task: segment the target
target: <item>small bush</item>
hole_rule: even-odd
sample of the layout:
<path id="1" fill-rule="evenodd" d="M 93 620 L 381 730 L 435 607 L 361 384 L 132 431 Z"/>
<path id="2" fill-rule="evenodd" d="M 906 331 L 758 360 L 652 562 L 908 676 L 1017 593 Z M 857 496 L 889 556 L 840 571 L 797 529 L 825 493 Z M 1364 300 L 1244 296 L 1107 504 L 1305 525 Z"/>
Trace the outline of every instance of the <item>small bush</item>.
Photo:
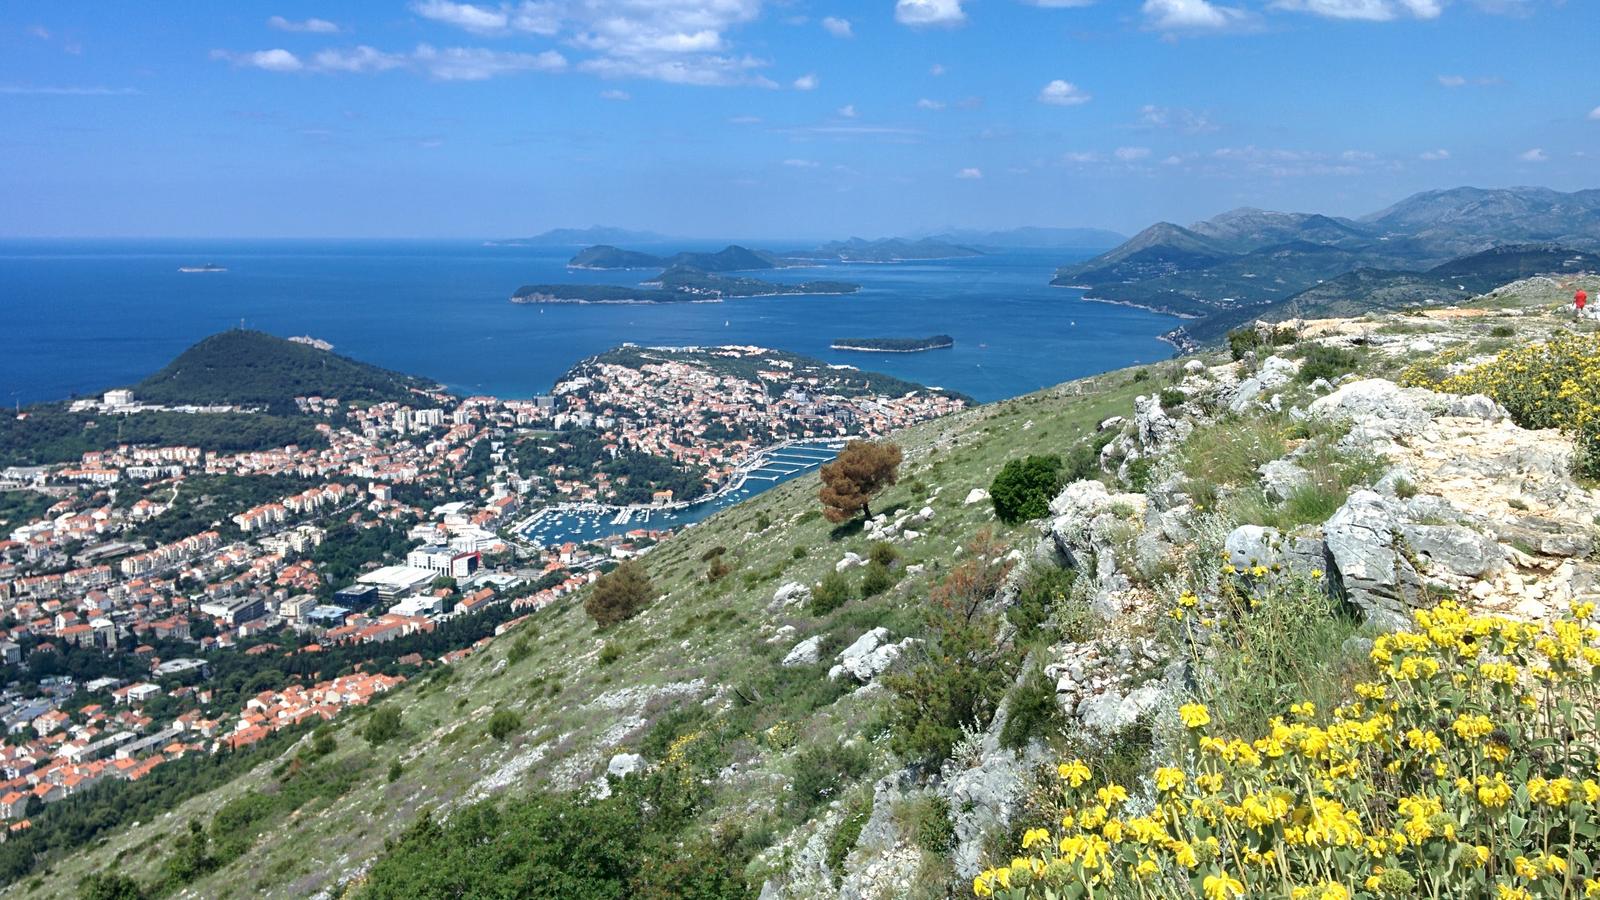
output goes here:
<path id="1" fill-rule="evenodd" d="M 1032 738 L 1060 728 L 1065 720 L 1056 698 L 1055 685 L 1040 668 L 1034 668 L 1011 691 L 1007 708 L 1008 715 L 999 737 L 999 743 L 1004 748 L 1015 751 L 1023 750 Z"/>
<path id="2" fill-rule="evenodd" d="M 1030 642 L 1040 631 L 1041 627 L 1054 616 L 1060 639 L 1076 641 L 1086 638 L 1089 614 L 1081 603 L 1075 609 L 1069 600 L 1076 577 L 1076 570 L 1050 565 L 1033 565 L 1025 572 L 1017 600 L 1007 611 L 1007 618 L 1017 630 L 1017 641 Z"/>
<path id="3" fill-rule="evenodd" d="M 815 616 L 827 615 L 842 606 L 854 597 L 849 581 L 841 572 L 833 571 L 827 574 L 817 586 L 813 588 L 810 605 L 810 612 Z"/>
<path id="4" fill-rule="evenodd" d="M 1357 355 L 1349 349 L 1318 344 L 1310 345 L 1304 357 L 1302 365 L 1296 377 L 1303 383 L 1310 383 L 1320 379 L 1332 381 L 1356 368 L 1359 362 Z"/>
<path id="5" fill-rule="evenodd" d="M 403 775 L 403 764 L 398 760 L 393 760 L 390 765 L 387 772 L 387 780 L 390 784 L 396 781 Z"/>
<path id="6" fill-rule="evenodd" d="M 722 556 L 718 556 L 711 561 L 706 574 L 706 580 L 710 583 L 714 583 L 719 581 L 732 573 L 733 568 Z"/>
<path id="7" fill-rule="evenodd" d="M 708 562 L 727 553 L 727 548 L 719 545 L 708 549 L 701 555 L 700 560 L 703 562 Z"/>
<path id="8" fill-rule="evenodd" d="M 1512 326 L 1503 324 L 1494 326 L 1490 332 L 1490 336 L 1497 338 L 1507 338 L 1515 336 L 1516 332 Z"/>
<path id="9" fill-rule="evenodd" d="M 859 840 L 861 832 L 870 817 L 874 801 L 870 794 L 858 794 L 852 798 L 846 809 L 845 815 L 828 839 L 826 860 L 830 871 L 838 872 L 844 861 Z"/>
<path id="10" fill-rule="evenodd" d="M 503 741 L 522 726 L 521 716 L 510 710 L 501 709 L 492 714 L 487 725 L 487 733 L 496 740 Z"/>
<path id="11" fill-rule="evenodd" d="M 899 559 L 899 551 L 892 543 L 885 541 L 878 541 L 871 546 L 868 556 L 869 561 L 885 567 L 891 566 Z"/>
<path id="12" fill-rule="evenodd" d="M 819 805 L 836 798 L 842 789 L 865 774 L 870 766 L 870 758 L 866 749 L 854 744 L 846 745 L 811 745 L 799 752 L 793 764 L 793 796 L 803 812 L 807 812 Z"/>
<path id="13" fill-rule="evenodd" d="M 1009 460 L 990 484 L 991 501 L 998 519 L 1008 524 L 1041 518 L 1048 513 L 1048 503 L 1061 489 L 1063 462 L 1058 455 L 1030 455 L 1021 459 Z"/>
<path id="14" fill-rule="evenodd" d="M 531 646 L 526 636 L 519 636 L 508 649 L 506 658 L 509 665 L 515 665 L 528 657 L 531 653 Z"/>
<path id="15" fill-rule="evenodd" d="M 1159 403 L 1163 409 L 1168 410 L 1183 406 L 1188 401 L 1188 395 L 1182 391 L 1175 388 L 1164 388 L 1158 396 Z"/>
<path id="16" fill-rule="evenodd" d="M 861 594 L 864 598 L 876 596 L 885 592 L 894 586 L 896 579 L 894 574 L 889 567 L 874 561 L 868 565 L 861 581 Z"/>
<path id="17" fill-rule="evenodd" d="M 597 657 L 597 664 L 603 667 L 611 665 L 622 657 L 623 652 L 617 644 L 608 641 L 602 648 Z"/>
<path id="18" fill-rule="evenodd" d="M 798 546 L 798 545 L 792 548 L 791 555 L 793 559 L 797 560 L 806 558 L 809 555 L 807 549 L 803 546 Z"/>
<path id="19" fill-rule="evenodd" d="M 384 704 L 377 707 L 367 719 L 361 730 L 362 737 L 373 746 L 381 744 L 399 735 L 401 728 L 401 710 L 393 704 Z"/>
<path id="20" fill-rule="evenodd" d="M 929 794 L 902 803 L 896 810 L 897 819 L 902 829 L 920 849 L 932 854 L 941 855 L 948 853 L 955 843 L 955 832 L 950 817 L 950 807 L 947 799 L 935 794 Z"/>

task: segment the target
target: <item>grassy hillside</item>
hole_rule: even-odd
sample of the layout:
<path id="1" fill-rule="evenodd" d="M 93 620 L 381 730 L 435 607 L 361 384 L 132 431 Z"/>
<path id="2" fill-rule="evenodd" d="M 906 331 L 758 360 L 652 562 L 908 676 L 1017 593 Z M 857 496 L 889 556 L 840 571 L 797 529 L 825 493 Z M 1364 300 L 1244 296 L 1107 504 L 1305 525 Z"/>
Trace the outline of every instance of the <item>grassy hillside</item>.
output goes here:
<path id="1" fill-rule="evenodd" d="M 857 529 L 834 527 L 817 512 L 815 474 L 779 487 L 664 542 L 643 564 L 663 595 L 638 617 L 606 632 L 597 631 L 575 600 L 542 611 L 465 662 L 409 685 L 380 705 L 402 709 L 401 736 L 373 746 L 359 736 L 371 710 L 345 717 L 331 727 L 334 750 L 313 760 L 302 745 L 238 780 L 52 866 L 43 876 L 12 888 L 14 897 L 71 896 L 81 877 L 113 867 L 145 883 L 156 881 L 190 820 L 211 824 L 219 809 L 229 810 L 227 837 L 241 848 L 237 859 L 174 894 L 199 897 L 307 896 L 349 879 L 428 810 L 446 813 L 482 796 L 523 796 L 539 788 L 574 789 L 596 778 L 614 753 L 644 749 L 651 758 L 687 735 L 703 735 L 719 773 L 707 779 L 701 812 L 683 839 L 697 841 L 736 827 L 741 859 L 827 810 L 787 800 L 795 773 L 842 735 L 872 734 L 883 717 L 886 693 L 879 689 L 853 691 L 825 676 L 838 651 L 870 628 L 883 626 L 897 639 L 920 630 L 930 586 L 948 572 L 975 531 L 992 526 L 1003 542 L 1032 543 L 1034 527 L 998 525 L 987 502 L 963 503 L 972 487 L 985 487 L 1006 461 L 1031 453 L 1058 452 L 1088 437 L 1104 417 L 1127 413 L 1134 395 L 1153 390 L 1148 370 L 1111 373 L 928 423 L 896 436 L 907 452 L 900 483 L 873 506 L 878 510 L 933 508 L 921 537 L 900 544 L 900 581 L 878 596 L 860 599 L 861 567 L 848 572 L 856 597 L 824 615 L 798 607 L 772 609 L 774 591 L 787 581 L 815 585 L 847 551 L 868 556 L 871 542 Z M 786 669 L 778 664 L 796 641 L 821 636 L 821 662 Z M 862 778 L 891 767 L 886 751 L 872 747 Z M 500 740 L 488 732 L 497 711 L 514 723 Z M 728 570 L 714 581 L 707 576 L 719 560 Z"/>
<path id="2" fill-rule="evenodd" d="M 160 370 L 133 387 L 137 400 L 165 404 L 230 404 L 268 407 L 276 411 L 294 411 L 294 397 L 313 395 L 357 402 L 411 401 L 417 398 L 411 389 L 429 387 L 425 381 L 258 331 L 238 329 L 214 334 L 191 347 Z"/>

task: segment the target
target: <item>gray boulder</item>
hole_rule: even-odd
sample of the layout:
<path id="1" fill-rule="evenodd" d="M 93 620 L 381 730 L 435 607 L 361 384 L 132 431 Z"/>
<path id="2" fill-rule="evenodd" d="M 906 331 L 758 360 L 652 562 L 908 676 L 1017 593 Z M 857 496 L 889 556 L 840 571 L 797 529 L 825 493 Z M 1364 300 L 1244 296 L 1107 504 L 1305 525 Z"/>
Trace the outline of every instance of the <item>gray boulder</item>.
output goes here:
<path id="1" fill-rule="evenodd" d="M 1426 563 L 1425 568 L 1429 574 L 1446 574 L 1466 578 L 1480 578 L 1498 569 L 1504 561 L 1504 554 L 1498 543 L 1471 529 L 1460 525 L 1426 525 L 1408 524 L 1401 527 L 1400 532 L 1410 549 Z"/>
<path id="2" fill-rule="evenodd" d="M 645 761 L 641 755 L 632 753 L 620 753 L 613 756 L 610 760 L 607 767 L 607 775 L 615 777 L 620 779 L 642 771 L 645 767 Z"/>
<path id="3" fill-rule="evenodd" d="M 1193 429 L 1193 424 L 1184 419 L 1171 417 L 1162 408 L 1159 396 L 1139 396 L 1134 402 L 1134 421 L 1140 444 L 1148 450 L 1157 450 L 1182 441 Z"/>
<path id="4" fill-rule="evenodd" d="M 799 642 L 788 652 L 781 662 L 781 666 L 788 668 L 814 664 L 820 661 L 822 636 L 817 635 Z"/>
<path id="5" fill-rule="evenodd" d="M 1312 477 L 1306 470 L 1288 459 L 1277 459 L 1268 462 L 1261 466 L 1259 471 L 1262 488 L 1269 499 L 1278 502 L 1285 500 L 1297 489 L 1310 483 Z"/>
<path id="6" fill-rule="evenodd" d="M 1369 620 L 1386 629 L 1403 628 L 1410 622 L 1410 606 L 1417 597 L 1422 580 L 1409 560 L 1397 549 L 1396 538 L 1404 518 L 1403 508 L 1369 489 L 1353 493 L 1324 526 L 1324 538 L 1344 589 L 1351 601 L 1363 611 Z"/>

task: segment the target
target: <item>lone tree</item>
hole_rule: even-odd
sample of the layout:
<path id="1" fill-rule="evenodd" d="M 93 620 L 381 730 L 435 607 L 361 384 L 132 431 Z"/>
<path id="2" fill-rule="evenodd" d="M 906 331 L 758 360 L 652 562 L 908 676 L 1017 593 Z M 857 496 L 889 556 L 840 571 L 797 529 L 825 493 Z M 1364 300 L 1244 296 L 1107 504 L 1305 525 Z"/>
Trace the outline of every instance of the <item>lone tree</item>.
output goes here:
<path id="1" fill-rule="evenodd" d="M 846 522 L 859 512 L 865 518 L 870 518 L 869 501 L 885 488 L 896 483 L 902 456 L 901 447 L 891 442 L 851 441 L 835 460 L 823 466 L 820 473 L 823 484 L 819 494 L 827 520 L 836 523 Z"/>
<path id="2" fill-rule="evenodd" d="M 657 592 L 640 565 L 634 561 L 627 561 L 596 581 L 584 602 L 584 609 L 600 628 L 604 628 L 633 617 L 648 603 L 656 597 Z"/>

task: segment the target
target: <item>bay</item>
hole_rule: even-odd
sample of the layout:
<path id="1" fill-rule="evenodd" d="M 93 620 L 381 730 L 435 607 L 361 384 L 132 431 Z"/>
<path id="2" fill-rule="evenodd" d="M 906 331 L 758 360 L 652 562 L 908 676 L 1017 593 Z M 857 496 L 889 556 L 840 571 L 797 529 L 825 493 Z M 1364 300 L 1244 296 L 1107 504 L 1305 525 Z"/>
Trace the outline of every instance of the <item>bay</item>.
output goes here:
<path id="1" fill-rule="evenodd" d="M 637 283 L 654 271 L 569 271 L 565 261 L 579 248 L 491 246 L 473 241 L 247 240 L 29 240 L 0 240 L 0 319 L 6 338 L 0 357 L 0 402 L 25 404 L 92 393 L 138 381 L 208 334 L 241 324 L 284 336 L 307 334 L 332 342 L 339 353 L 400 371 L 430 377 L 461 393 L 521 397 L 544 393 L 574 362 L 625 342 L 675 346 L 737 343 L 775 348 L 956 390 L 986 402 L 1113 368 L 1165 359 L 1172 349 L 1156 339 L 1177 321 L 1156 313 L 1081 300 L 1081 292 L 1048 286 L 1054 268 L 1077 257 L 1062 251 L 1011 251 L 971 258 L 888 264 L 837 264 L 747 274 L 785 282 L 824 278 L 858 282 L 865 289 L 850 296 L 753 298 L 715 303 L 644 305 L 516 305 L 508 299 L 519 285 L 532 282 Z M 839 337 L 918 337 L 937 333 L 953 335 L 955 348 L 921 353 L 862 353 L 828 348 Z M 717 249 L 727 242 L 688 242 L 641 250 Z M 178 267 L 207 264 L 227 267 L 222 273 L 179 273 Z M 801 242 L 764 241 L 745 244 L 779 250 L 807 245 Z"/>

